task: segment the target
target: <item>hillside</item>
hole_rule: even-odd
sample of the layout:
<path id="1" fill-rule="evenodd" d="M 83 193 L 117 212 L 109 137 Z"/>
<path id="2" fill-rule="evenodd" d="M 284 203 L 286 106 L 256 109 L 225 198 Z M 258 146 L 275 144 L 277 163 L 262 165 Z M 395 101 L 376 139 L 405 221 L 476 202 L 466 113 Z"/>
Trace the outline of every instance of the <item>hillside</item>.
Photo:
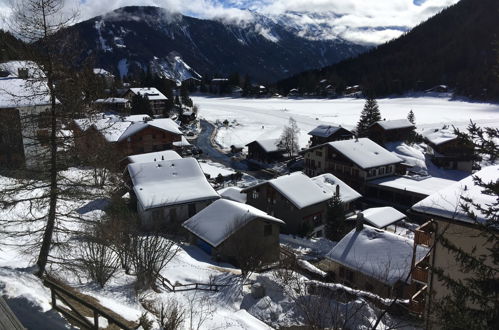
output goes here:
<path id="1" fill-rule="evenodd" d="M 25 46 L 23 42 L 15 38 L 11 33 L 1 30 L 0 31 L 0 62 L 18 59 L 22 59 L 22 53 Z"/>
<path id="2" fill-rule="evenodd" d="M 297 87 L 304 91 L 312 91 L 321 79 L 327 79 L 335 84 L 341 91 L 346 85 L 361 84 L 366 89 L 370 89 L 378 96 L 382 96 L 416 90 L 425 90 L 437 85 L 444 84 L 455 89 L 457 94 L 479 99 L 499 99 L 499 82 L 496 68 L 498 61 L 497 45 L 499 38 L 499 0 L 463 0 L 419 25 L 403 36 L 369 51 L 359 56 L 322 69 L 301 73 L 278 83 L 279 88 L 284 92 Z"/>

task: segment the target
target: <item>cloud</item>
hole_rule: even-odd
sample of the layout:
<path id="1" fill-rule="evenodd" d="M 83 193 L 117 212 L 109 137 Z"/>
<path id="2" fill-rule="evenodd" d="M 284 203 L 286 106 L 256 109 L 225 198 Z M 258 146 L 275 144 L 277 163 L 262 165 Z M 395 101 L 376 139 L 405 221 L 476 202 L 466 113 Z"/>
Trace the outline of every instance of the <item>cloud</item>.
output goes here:
<path id="1" fill-rule="evenodd" d="M 80 12 L 80 20 L 85 20 L 105 13 L 124 6 L 137 5 L 162 7 L 172 12 L 176 12 L 200 18 L 215 19 L 237 23 L 246 23 L 252 19 L 252 13 L 246 9 L 268 15 L 281 15 L 289 11 L 304 12 L 308 14 L 299 20 L 303 25 L 302 35 L 307 36 L 307 29 L 312 30 L 319 25 L 324 31 L 323 37 L 334 38 L 340 37 L 350 41 L 368 44 L 379 44 L 394 38 L 448 6 L 460 1 L 458 0 L 341 0 L 104 0 L 80 0 L 79 8 Z M 3 9 L 10 0 L 0 0 L 0 9 L 4 14 L 9 12 Z M 333 19 L 331 15 L 324 15 L 324 13 L 332 13 L 337 14 Z M 69 3 L 79 0 L 64 0 Z"/>

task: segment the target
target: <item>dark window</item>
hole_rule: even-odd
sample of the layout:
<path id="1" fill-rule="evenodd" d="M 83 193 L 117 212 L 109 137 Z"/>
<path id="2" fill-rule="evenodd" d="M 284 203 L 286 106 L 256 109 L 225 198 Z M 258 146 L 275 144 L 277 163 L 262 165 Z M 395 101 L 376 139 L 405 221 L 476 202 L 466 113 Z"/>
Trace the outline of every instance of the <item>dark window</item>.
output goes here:
<path id="1" fill-rule="evenodd" d="M 344 278 L 345 276 L 345 269 L 344 267 L 340 267 L 339 272 L 339 274 L 340 278 Z"/>
<path id="2" fill-rule="evenodd" d="M 272 234 L 272 226 L 271 224 L 267 224 L 265 225 L 264 226 L 264 236 L 271 236 Z"/>
<path id="3" fill-rule="evenodd" d="M 188 216 L 191 217 L 195 215 L 196 213 L 196 205 L 193 203 L 188 205 Z"/>

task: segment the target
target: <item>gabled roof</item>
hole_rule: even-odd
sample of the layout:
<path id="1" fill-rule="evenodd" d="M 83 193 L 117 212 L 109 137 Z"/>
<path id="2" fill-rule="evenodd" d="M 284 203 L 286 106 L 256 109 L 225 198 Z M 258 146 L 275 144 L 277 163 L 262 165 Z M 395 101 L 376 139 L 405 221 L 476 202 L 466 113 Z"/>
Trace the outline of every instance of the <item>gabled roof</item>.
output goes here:
<path id="1" fill-rule="evenodd" d="M 144 209 L 154 208 L 187 203 L 205 200 L 212 200 L 220 197 L 208 182 L 197 161 L 193 158 L 185 158 L 181 159 L 169 160 L 145 163 L 133 163 L 128 165 L 128 170 L 133 184 L 133 188 L 138 200 Z"/>
<path id="2" fill-rule="evenodd" d="M 322 137 L 326 138 L 329 137 L 341 129 L 343 128 L 338 126 L 324 125 L 319 125 L 307 134 L 314 136 Z"/>
<path id="3" fill-rule="evenodd" d="M 160 92 L 160 91 L 153 87 L 143 87 L 141 88 L 130 88 L 130 91 L 136 95 L 140 95 L 150 100 L 167 100 L 168 98 Z"/>
<path id="4" fill-rule="evenodd" d="M 111 98 L 99 99 L 95 100 L 94 103 L 101 104 L 120 104 L 127 103 L 131 102 L 127 99 L 125 98 L 121 98 L 109 97 Z"/>
<path id="5" fill-rule="evenodd" d="M 334 195 L 337 191 L 337 187 L 339 187 L 340 198 L 342 202 L 347 203 L 355 200 L 363 196 L 360 194 L 341 180 L 332 174 L 328 173 L 324 173 L 326 174 L 319 175 L 310 179 L 322 189 L 329 192 Z"/>
<path id="6" fill-rule="evenodd" d="M 361 232 L 354 229 L 344 236 L 326 256 L 327 259 L 331 260 L 350 268 L 377 279 L 382 282 L 392 286 L 398 281 L 404 282 L 410 273 L 414 243 L 411 239 L 369 226 L 365 225 Z M 417 255 L 416 260 L 420 260 L 427 254 L 428 250 L 422 246 L 418 246 L 416 252 Z"/>
<path id="7" fill-rule="evenodd" d="M 112 77 L 114 77 L 115 76 L 106 70 L 101 68 L 94 68 L 93 71 L 94 74 L 97 75 Z"/>
<path id="8" fill-rule="evenodd" d="M 363 215 L 366 222 L 378 228 L 383 228 L 399 221 L 407 217 L 406 215 L 400 212 L 392 207 L 378 207 L 374 208 L 371 208 L 361 211 Z M 357 220 L 357 215 L 353 215 L 346 220 Z"/>
<path id="9" fill-rule="evenodd" d="M 475 202 L 485 207 L 496 202 L 498 197 L 484 192 L 484 188 L 475 184 L 473 177 L 477 177 L 481 179 L 486 183 L 499 181 L 499 165 L 486 167 L 472 175 L 465 178 L 443 189 L 436 192 L 417 203 L 412 208 L 412 210 L 422 213 L 448 219 L 470 223 L 475 222 L 461 209 L 461 204 L 464 203 L 462 197 L 471 198 Z M 487 217 L 475 208 L 471 206 L 471 211 L 473 211 L 477 217 L 476 221 L 483 222 L 487 221 Z"/>
<path id="10" fill-rule="evenodd" d="M 284 148 L 280 148 L 278 147 L 279 139 L 266 139 L 264 140 L 256 140 L 246 145 L 247 146 L 252 143 L 256 143 L 261 146 L 264 151 L 268 153 L 275 152 L 284 151 Z"/>
<path id="11" fill-rule="evenodd" d="M 422 135 L 426 141 L 434 145 L 440 145 L 457 139 L 458 138 L 456 134 L 454 134 L 453 130 L 452 130 L 448 128 L 446 129 L 429 129 L 422 131 Z"/>
<path id="12" fill-rule="evenodd" d="M 368 138 L 360 138 L 354 139 L 330 142 L 324 145 L 328 145 L 340 153 L 358 166 L 363 169 L 367 169 L 380 166 L 402 163 L 401 159 Z"/>
<path id="13" fill-rule="evenodd" d="M 237 231 L 255 219 L 260 219 L 284 225 L 283 221 L 271 216 L 264 212 L 252 206 L 224 199 L 221 199 L 214 202 L 183 223 L 182 226 L 214 247 L 218 246 Z"/>
<path id="14" fill-rule="evenodd" d="M 383 187 L 387 187 L 395 189 L 402 190 L 414 193 L 428 196 L 441 189 L 450 186 L 456 182 L 451 180 L 440 178 L 434 177 L 418 178 L 407 176 L 390 176 L 369 181 L 368 185 L 378 185 Z"/>
<path id="15" fill-rule="evenodd" d="M 47 77 L 39 65 L 32 61 L 21 61 L 16 60 L 0 63 L 0 71 L 5 71 L 9 73 L 8 78 L 19 78 L 19 69 L 23 69 L 28 71 L 28 79 L 44 80 Z"/>
<path id="16" fill-rule="evenodd" d="M 315 204 L 323 202 L 332 198 L 334 193 L 327 189 L 323 189 L 302 172 L 296 172 L 291 174 L 282 176 L 262 183 L 258 185 L 246 188 L 241 191 L 244 192 L 251 190 L 260 185 L 269 184 L 299 209 L 301 209 Z"/>
<path id="17" fill-rule="evenodd" d="M 0 108 L 10 108 L 25 107 L 49 105 L 51 104 L 48 87 L 45 81 L 34 81 L 15 78 L 4 78 L 0 80 Z"/>
<path id="18" fill-rule="evenodd" d="M 128 156 L 127 158 L 130 163 L 143 163 L 159 161 L 166 160 L 170 160 L 181 159 L 182 157 L 176 152 L 172 150 L 163 150 L 165 151 L 160 151 Z"/>
<path id="19" fill-rule="evenodd" d="M 228 187 L 217 190 L 217 194 L 218 192 L 222 198 L 242 203 L 246 203 L 247 199 L 247 195 L 246 194 L 242 192 L 242 188 L 237 187 L 233 186 L 235 187 Z"/>
<path id="20" fill-rule="evenodd" d="M 389 130 L 405 128 L 413 128 L 416 126 L 407 119 L 399 119 L 397 120 L 384 120 L 378 121 L 371 125 L 372 126 L 377 124 L 383 128 L 385 130 Z"/>

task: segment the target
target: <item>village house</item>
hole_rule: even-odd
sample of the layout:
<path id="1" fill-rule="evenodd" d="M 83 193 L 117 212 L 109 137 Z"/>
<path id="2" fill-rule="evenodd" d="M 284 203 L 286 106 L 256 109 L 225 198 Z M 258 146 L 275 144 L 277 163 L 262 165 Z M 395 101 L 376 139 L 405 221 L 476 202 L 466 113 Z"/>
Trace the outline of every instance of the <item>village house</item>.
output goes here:
<path id="1" fill-rule="evenodd" d="M 51 106 L 48 87 L 44 79 L 44 74 L 34 62 L 24 61 L 12 61 L 0 64 L 0 167 L 7 168 L 17 168 L 21 167 L 34 168 L 42 163 L 48 153 L 48 141 L 50 124 L 49 113 Z"/>
<path id="2" fill-rule="evenodd" d="M 352 139 L 355 135 L 350 131 L 345 129 L 340 126 L 323 125 L 319 125 L 307 134 L 311 135 L 310 142 L 310 147 L 316 146 L 322 144 L 335 141 Z"/>
<path id="3" fill-rule="evenodd" d="M 422 134 L 427 145 L 427 153 L 430 157 L 433 163 L 437 166 L 446 169 L 459 170 L 471 173 L 473 166 L 473 161 L 475 158 L 473 144 L 467 144 L 459 139 L 457 135 L 449 128 L 444 129 L 431 129 L 425 130 Z"/>
<path id="4" fill-rule="evenodd" d="M 230 262 L 238 266 L 247 263 L 253 263 L 258 267 L 278 261 L 280 253 L 279 239 L 280 227 L 284 222 L 252 206 L 220 198 L 183 223 L 182 226 L 189 231 L 191 244 L 195 244 L 209 254 L 218 259 Z"/>
<path id="5" fill-rule="evenodd" d="M 363 210 L 358 212 L 362 214 L 362 218 L 366 224 L 375 227 L 379 229 L 386 229 L 388 226 L 395 225 L 403 220 L 407 219 L 406 215 L 392 207 L 376 207 Z M 352 222 L 357 221 L 358 213 L 357 213 L 347 218 L 346 220 Z"/>
<path id="6" fill-rule="evenodd" d="M 106 70 L 101 68 L 94 68 L 93 71 L 94 74 L 97 78 L 102 80 L 107 88 L 111 88 L 114 84 L 115 80 L 115 76 Z"/>
<path id="7" fill-rule="evenodd" d="M 145 98 L 148 100 L 151 107 L 151 110 L 154 116 L 161 116 L 166 111 L 168 98 L 160 92 L 160 91 L 153 87 L 143 87 L 139 88 L 131 88 L 125 93 L 124 97 L 131 101 L 134 96 L 140 96 Z"/>
<path id="8" fill-rule="evenodd" d="M 167 160 L 174 160 L 183 158 L 174 150 L 164 150 L 162 151 L 152 152 L 143 154 L 131 155 L 125 158 L 121 162 L 122 168 L 125 168 L 128 164 L 133 163 L 144 163 L 160 161 Z"/>
<path id="9" fill-rule="evenodd" d="M 130 115 L 131 111 L 131 101 L 125 98 L 121 98 L 109 97 L 111 98 L 98 99 L 94 101 L 94 106 L 101 112 L 111 112 L 122 115 Z"/>
<path id="10" fill-rule="evenodd" d="M 485 168 L 462 180 L 434 193 L 413 206 L 411 211 L 424 217 L 427 221 L 415 231 L 414 248 L 425 247 L 431 247 L 431 251 L 423 258 L 415 258 L 412 271 L 413 293 L 410 302 L 410 310 L 415 313 L 423 315 L 428 322 L 424 328 L 439 328 L 438 321 L 432 314 L 434 310 L 434 304 L 451 293 L 446 284 L 435 272 L 441 270 L 444 276 L 448 276 L 454 280 L 465 282 L 474 273 L 464 270 L 461 266 L 455 254 L 445 246 L 443 242 L 458 247 L 464 253 L 477 258 L 483 258 L 486 265 L 493 266 L 494 261 L 491 252 L 496 241 L 487 241 L 487 235 L 482 235 L 494 229 L 490 226 L 486 227 L 482 226 L 487 220 L 487 216 L 470 204 L 470 211 L 476 215 L 476 219 L 471 219 L 461 206 L 466 203 L 462 198 L 468 198 L 487 209 L 489 205 L 494 205 L 497 201 L 497 197 L 493 194 L 489 194 L 480 186 L 476 184 L 475 177 L 486 183 L 495 182 L 499 179 L 499 165 Z"/>
<path id="11" fill-rule="evenodd" d="M 291 234 L 323 236 L 324 232 L 324 224 L 328 203 L 333 197 L 335 193 L 339 193 L 341 199 L 344 204 L 344 209 L 346 213 L 353 208 L 353 202 L 362 196 L 349 187 L 343 182 L 332 175 L 321 176 L 316 178 L 310 178 L 300 172 L 296 172 L 291 174 L 282 176 L 244 189 L 240 192 L 246 193 L 247 197 L 247 203 L 284 221 L 286 226 L 283 230 L 287 233 Z"/>
<path id="12" fill-rule="evenodd" d="M 227 187 L 217 190 L 217 192 L 222 198 L 242 203 L 246 204 L 247 200 L 247 196 L 246 194 L 242 192 L 242 188 L 234 186 L 229 186 L 231 187 Z"/>
<path id="13" fill-rule="evenodd" d="M 367 138 L 354 139 L 330 142 L 310 148 L 302 152 L 304 156 L 305 162 L 304 168 L 307 175 L 314 176 L 325 173 L 331 173 L 359 192 L 365 191 L 365 183 L 370 180 L 392 175 L 396 173 L 397 166 L 402 163 L 401 159 L 374 142 Z"/>
<path id="14" fill-rule="evenodd" d="M 279 139 L 267 139 L 263 140 L 256 140 L 246 145 L 248 149 L 247 159 L 261 163 L 270 163 L 282 160 L 284 159 L 284 153 L 287 151 L 282 147 L 278 147 Z"/>
<path id="15" fill-rule="evenodd" d="M 75 120 L 73 127 L 75 139 L 75 144 L 81 157 L 83 158 L 96 152 L 96 150 L 106 151 L 119 157 L 118 161 L 130 155 L 146 153 L 170 149 L 174 148 L 176 143 L 182 142 L 182 133 L 176 123 L 169 118 L 151 119 L 146 115 L 137 115 L 125 117 L 110 115 L 102 115 L 91 119 L 81 119 Z"/>
<path id="16" fill-rule="evenodd" d="M 208 87 L 210 93 L 215 94 L 226 94 L 230 93 L 231 89 L 228 78 L 213 78 L 210 82 L 209 86 Z"/>
<path id="17" fill-rule="evenodd" d="M 320 269 L 324 270 L 332 277 L 333 281 L 341 283 L 352 288 L 371 292 L 385 298 L 394 297 L 401 299 L 408 298 L 410 294 L 409 286 L 410 282 L 411 263 L 413 256 L 413 240 L 384 230 L 365 225 L 360 222 L 357 226 L 341 239 L 319 264 Z M 421 258 L 429 251 L 423 247 L 419 247 L 416 252 L 417 258 Z"/>
<path id="18" fill-rule="evenodd" d="M 374 123 L 368 127 L 367 132 L 367 136 L 373 141 L 379 144 L 383 145 L 388 142 L 403 141 L 409 139 L 416 127 L 407 119 L 400 119 L 396 120 L 382 120 Z"/>
<path id="19" fill-rule="evenodd" d="M 218 194 L 211 186 L 207 180 L 198 163 L 194 158 L 177 159 L 143 163 L 132 163 L 127 166 L 128 173 L 131 180 L 132 194 L 137 201 L 137 208 L 142 225 L 146 228 L 177 228 L 180 224 L 200 211 L 216 200 L 220 198 Z"/>

